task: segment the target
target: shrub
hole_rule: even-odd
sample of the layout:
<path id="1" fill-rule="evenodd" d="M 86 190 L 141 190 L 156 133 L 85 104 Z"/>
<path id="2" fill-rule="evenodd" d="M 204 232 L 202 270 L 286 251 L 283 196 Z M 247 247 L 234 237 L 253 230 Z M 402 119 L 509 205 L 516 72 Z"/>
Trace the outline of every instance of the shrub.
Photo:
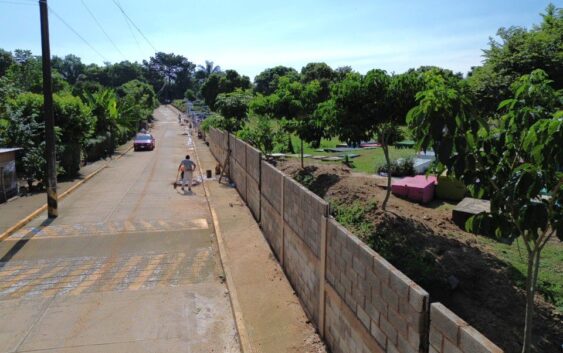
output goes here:
<path id="1" fill-rule="evenodd" d="M 406 159 L 399 159 L 392 162 L 391 163 L 390 171 L 391 175 L 396 177 L 411 176 L 415 175 L 414 165 L 414 161 L 411 157 Z M 377 173 L 381 174 L 382 173 L 388 173 L 387 166 L 386 164 L 377 167 Z"/>

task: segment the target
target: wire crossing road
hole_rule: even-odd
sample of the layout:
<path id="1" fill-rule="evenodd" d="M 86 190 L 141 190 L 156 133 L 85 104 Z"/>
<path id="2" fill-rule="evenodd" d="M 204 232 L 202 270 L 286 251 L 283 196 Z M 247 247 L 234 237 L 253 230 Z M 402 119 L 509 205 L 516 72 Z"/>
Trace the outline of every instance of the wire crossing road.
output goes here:
<path id="1" fill-rule="evenodd" d="M 166 106 L 162 106 L 155 111 L 156 122 L 152 132 L 156 139 L 156 150 L 149 152 L 129 152 L 71 194 L 59 206 L 60 216 L 50 224 L 43 214 L 0 244 L 0 352 L 239 352 L 238 338 L 218 253 L 209 210 L 202 185 L 193 186 L 191 193 L 173 189 L 172 185 L 180 160 L 189 153 L 195 161 L 194 143 L 177 122 L 177 112 Z M 202 179 L 196 171 L 193 179 Z"/>

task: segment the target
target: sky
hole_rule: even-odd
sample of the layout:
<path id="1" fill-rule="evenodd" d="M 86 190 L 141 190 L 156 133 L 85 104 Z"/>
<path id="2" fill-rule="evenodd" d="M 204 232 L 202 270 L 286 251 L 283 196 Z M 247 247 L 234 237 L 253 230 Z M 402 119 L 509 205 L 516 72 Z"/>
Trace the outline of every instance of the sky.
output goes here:
<path id="1" fill-rule="evenodd" d="M 265 69 L 279 65 L 290 66 L 298 70 L 309 62 L 325 62 L 334 68 L 341 66 L 349 66 L 362 73 L 377 67 L 397 74 L 422 65 L 433 65 L 464 73 L 483 62 L 482 51 L 500 27 L 521 26 L 529 28 L 542 20 L 540 16 L 549 2 L 541 0 L 472 0 L 468 1 L 440 0 L 294 0 L 277 1 L 257 0 L 159 0 L 47 0 L 51 10 L 49 19 L 52 55 L 63 56 L 70 53 L 80 56 L 84 63 L 94 63 L 147 60 L 156 51 L 171 52 L 182 55 L 198 65 L 209 59 L 224 69 L 233 69 L 252 78 Z M 41 45 L 38 0 L 0 0 L 0 48 L 7 50 L 28 49 L 38 56 L 41 52 Z M 120 6 L 133 23 L 126 20 L 116 3 Z M 100 24 L 111 40 L 106 37 L 96 22 Z M 552 2 L 561 8 L 563 0 Z"/>

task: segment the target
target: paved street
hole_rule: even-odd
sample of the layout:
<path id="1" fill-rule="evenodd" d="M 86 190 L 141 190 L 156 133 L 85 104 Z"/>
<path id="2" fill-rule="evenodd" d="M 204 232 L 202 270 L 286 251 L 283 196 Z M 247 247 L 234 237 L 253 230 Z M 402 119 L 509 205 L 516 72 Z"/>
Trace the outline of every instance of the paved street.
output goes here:
<path id="1" fill-rule="evenodd" d="M 225 283 L 207 201 L 201 184 L 192 188 L 193 192 L 174 190 L 171 184 L 179 162 L 186 153 L 195 157 L 194 145 L 178 124 L 176 111 L 162 105 L 155 113 L 157 121 L 152 131 L 156 138 L 156 150 L 149 152 L 129 152 L 71 194 L 59 206 L 60 216 L 50 224 L 44 214 L 40 216 L 0 244 L 0 352 L 239 352 L 239 345 L 228 292 Z M 199 171 L 193 175 L 200 179 Z"/>

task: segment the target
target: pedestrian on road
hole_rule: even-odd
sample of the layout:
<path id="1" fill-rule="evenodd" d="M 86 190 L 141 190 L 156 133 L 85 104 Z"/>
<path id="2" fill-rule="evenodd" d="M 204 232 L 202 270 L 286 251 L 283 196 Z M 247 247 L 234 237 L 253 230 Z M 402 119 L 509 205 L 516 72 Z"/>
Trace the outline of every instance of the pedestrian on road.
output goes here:
<path id="1" fill-rule="evenodd" d="M 188 191 L 191 191 L 193 172 L 196 168 L 196 164 L 191 160 L 189 155 L 186 155 L 185 158 L 181 162 L 178 168 L 179 173 L 183 167 L 183 169 L 184 174 L 182 180 L 182 190 L 184 190 L 185 184 L 188 183 Z"/>
<path id="2" fill-rule="evenodd" d="M 178 114 L 178 122 L 181 123 L 181 114 Z"/>

